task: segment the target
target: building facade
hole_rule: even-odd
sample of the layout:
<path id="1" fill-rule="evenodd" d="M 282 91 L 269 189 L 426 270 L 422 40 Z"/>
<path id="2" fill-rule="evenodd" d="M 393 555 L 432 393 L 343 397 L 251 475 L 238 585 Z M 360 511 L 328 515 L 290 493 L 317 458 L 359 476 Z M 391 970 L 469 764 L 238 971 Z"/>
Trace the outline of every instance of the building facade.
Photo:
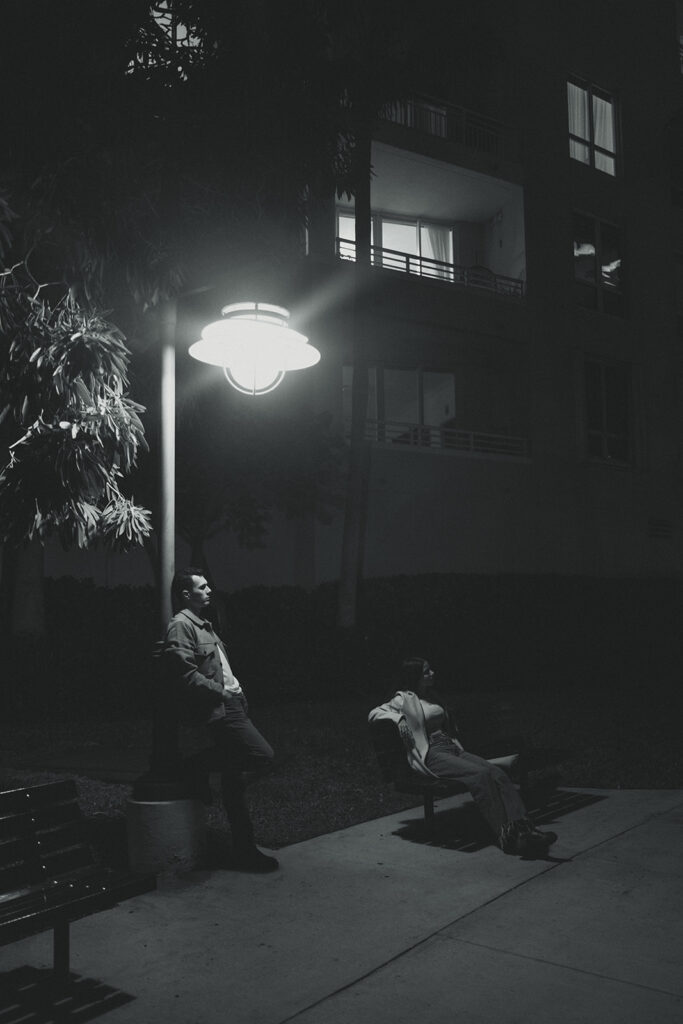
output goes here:
<path id="1" fill-rule="evenodd" d="M 366 578 L 430 572 L 647 577 L 679 576 L 683 566 L 682 465 L 683 180 L 677 180 L 675 153 L 683 131 L 683 8 L 673 0 L 641 5 L 643 18 L 625 17 L 620 3 L 491 3 L 482 4 L 476 35 L 454 39 L 453 85 L 447 97 L 418 96 L 388 105 L 372 136 L 372 265 L 357 267 L 354 201 L 319 196 L 309 224 L 306 255 L 295 275 L 299 298 L 292 312 L 322 351 L 322 362 L 294 387 L 349 432 L 355 351 L 361 346 L 369 385 L 365 429 L 362 573 Z M 248 553 L 224 536 L 215 540 L 211 558 L 217 582 L 232 590 L 254 583 L 313 585 L 340 577 L 342 513 L 330 523 L 275 520 L 267 549 Z"/>
<path id="2" fill-rule="evenodd" d="M 492 23 L 490 52 L 472 56 L 452 97 L 418 97 L 388 106 L 373 135 L 371 267 L 363 269 L 354 317 L 347 308 L 356 283 L 354 202 L 332 200 L 310 228 L 309 245 L 310 288 L 342 294 L 316 390 L 349 430 L 354 331 L 369 366 L 363 575 L 369 577 L 426 572 L 566 574 L 617 576 L 679 575 L 682 563 L 681 364 L 683 212 L 671 162 L 672 138 L 683 100 L 679 30 L 674 3 L 649 6 L 642 23 L 618 17 L 617 4 L 558 6 L 546 20 L 529 4 L 500 6 Z M 314 529 L 313 582 L 338 576 L 340 523 Z"/>

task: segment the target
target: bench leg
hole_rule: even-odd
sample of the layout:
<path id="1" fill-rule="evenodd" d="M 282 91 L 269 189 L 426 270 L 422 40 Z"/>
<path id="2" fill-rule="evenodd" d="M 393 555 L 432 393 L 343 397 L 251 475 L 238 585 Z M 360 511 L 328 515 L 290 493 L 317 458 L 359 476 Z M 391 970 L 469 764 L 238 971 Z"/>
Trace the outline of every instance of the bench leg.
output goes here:
<path id="1" fill-rule="evenodd" d="M 423 796 L 424 816 L 425 826 L 428 832 L 431 834 L 434 828 L 434 798 L 432 792 L 425 792 Z"/>
<path id="2" fill-rule="evenodd" d="M 53 959 L 53 971 L 55 980 L 59 982 L 65 982 L 69 979 L 70 963 L 70 925 L 68 921 L 63 921 L 56 924 L 54 928 L 53 943 L 54 956 Z"/>

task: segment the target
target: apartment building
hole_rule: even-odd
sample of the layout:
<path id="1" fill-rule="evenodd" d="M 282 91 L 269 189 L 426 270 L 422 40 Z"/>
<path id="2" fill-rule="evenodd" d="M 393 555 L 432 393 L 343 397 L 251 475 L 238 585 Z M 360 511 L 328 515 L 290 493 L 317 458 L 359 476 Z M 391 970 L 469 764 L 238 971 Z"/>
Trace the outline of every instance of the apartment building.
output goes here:
<path id="1" fill-rule="evenodd" d="M 606 577 L 677 577 L 683 567 L 683 419 L 683 3 L 667 0 L 636 5 L 578 0 L 573 4 L 486 1 L 479 4 L 476 31 L 453 38 L 454 66 L 448 96 L 419 95 L 387 105 L 373 133 L 371 266 L 357 266 L 354 201 L 316 196 L 304 257 L 288 279 L 293 317 L 322 351 L 322 362 L 286 390 L 332 415 L 340 428 L 349 431 L 355 344 L 367 363 L 369 397 L 365 427 L 362 573 L 366 578 L 432 572 L 492 574 L 552 574 Z M 331 523 L 275 518 L 266 549 L 244 552 L 229 535 L 215 538 L 210 556 L 218 584 L 234 589 L 257 583 L 314 585 L 339 578 L 343 524 L 341 512 Z"/>
<path id="2" fill-rule="evenodd" d="M 556 574 L 641 577 L 678 575 L 682 568 L 681 359 L 683 296 L 683 208 L 671 161 L 683 107 L 680 6 L 670 3 L 642 6 L 642 20 L 621 18 L 618 3 L 552 5 L 541 18 L 535 4 L 487 5 L 494 15 L 488 52 L 473 51 L 448 97 L 419 96 L 387 107 L 373 137 L 371 267 L 362 269 L 361 298 L 352 316 L 356 244 L 353 200 L 330 201 L 309 231 L 308 287 L 342 295 L 332 321 L 316 326 L 326 345 L 315 388 L 321 400 L 349 429 L 354 331 L 369 366 L 369 395 L 366 425 L 364 575 L 370 577 L 427 572 Z M 338 577 L 341 523 L 312 527 L 314 538 L 305 566 L 309 583 Z"/>

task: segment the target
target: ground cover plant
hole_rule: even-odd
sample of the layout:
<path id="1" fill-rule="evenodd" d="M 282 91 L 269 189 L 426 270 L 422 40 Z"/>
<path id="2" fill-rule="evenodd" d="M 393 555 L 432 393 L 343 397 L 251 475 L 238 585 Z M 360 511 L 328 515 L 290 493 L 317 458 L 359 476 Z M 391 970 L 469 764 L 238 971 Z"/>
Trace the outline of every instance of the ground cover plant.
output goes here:
<path id="1" fill-rule="evenodd" d="M 462 736 L 470 749 L 488 755 L 519 749 L 526 751 L 534 780 L 555 780 L 563 787 L 616 788 L 683 788 L 683 760 L 680 750 L 679 726 L 683 700 L 679 693 L 643 687 L 626 691 L 552 687 L 542 690 L 464 693 L 455 701 Z M 251 796 L 256 832 L 262 845 L 274 849 L 417 805 L 418 800 L 397 794 L 381 781 L 366 729 L 367 711 L 381 695 L 337 700 L 266 702 L 252 706 L 252 716 L 277 751 L 276 771 L 253 786 Z M 103 720 L 54 719 L 0 724 L 3 788 L 66 776 L 76 778 L 82 803 L 104 857 L 118 861 L 125 857 L 125 804 L 131 793 L 131 781 L 120 781 L 126 765 L 142 763 L 151 745 L 151 722 L 147 718 Z M 215 778 L 214 804 L 207 810 L 210 830 L 221 836 L 226 827 Z M 190 731 L 184 735 L 184 744 L 195 744 L 198 735 Z M 114 771 L 102 770 L 102 750 Z"/>

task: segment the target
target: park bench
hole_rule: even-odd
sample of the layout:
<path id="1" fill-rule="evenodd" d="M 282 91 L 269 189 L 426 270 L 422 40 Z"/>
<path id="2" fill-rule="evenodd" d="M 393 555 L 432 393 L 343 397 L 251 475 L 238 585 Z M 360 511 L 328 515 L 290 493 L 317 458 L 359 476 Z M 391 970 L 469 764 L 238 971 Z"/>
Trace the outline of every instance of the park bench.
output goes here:
<path id="1" fill-rule="evenodd" d="M 53 977 L 62 984 L 69 978 L 70 938 L 69 930 L 71 922 L 112 907 L 122 900 L 155 889 L 155 876 L 137 876 L 98 865 L 89 844 L 85 839 L 85 821 L 78 803 L 76 786 L 72 779 L 0 792 L 0 946 L 52 928 L 54 935 Z"/>
<path id="2" fill-rule="evenodd" d="M 434 826 L 434 798 L 449 796 L 467 792 L 466 787 L 454 780 L 431 779 L 419 773 L 411 767 L 408 761 L 406 748 L 396 724 L 388 719 L 380 719 L 369 723 L 370 737 L 378 762 L 382 778 L 385 783 L 392 784 L 397 792 L 422 796 L 425 828 L 431 832 Z M 488 758 L 489 762 L 502 768 L 513 780 L 524 784 L 523 772 L 520 768 L 520 759 L 518 753 L 499 757 Z"/>

